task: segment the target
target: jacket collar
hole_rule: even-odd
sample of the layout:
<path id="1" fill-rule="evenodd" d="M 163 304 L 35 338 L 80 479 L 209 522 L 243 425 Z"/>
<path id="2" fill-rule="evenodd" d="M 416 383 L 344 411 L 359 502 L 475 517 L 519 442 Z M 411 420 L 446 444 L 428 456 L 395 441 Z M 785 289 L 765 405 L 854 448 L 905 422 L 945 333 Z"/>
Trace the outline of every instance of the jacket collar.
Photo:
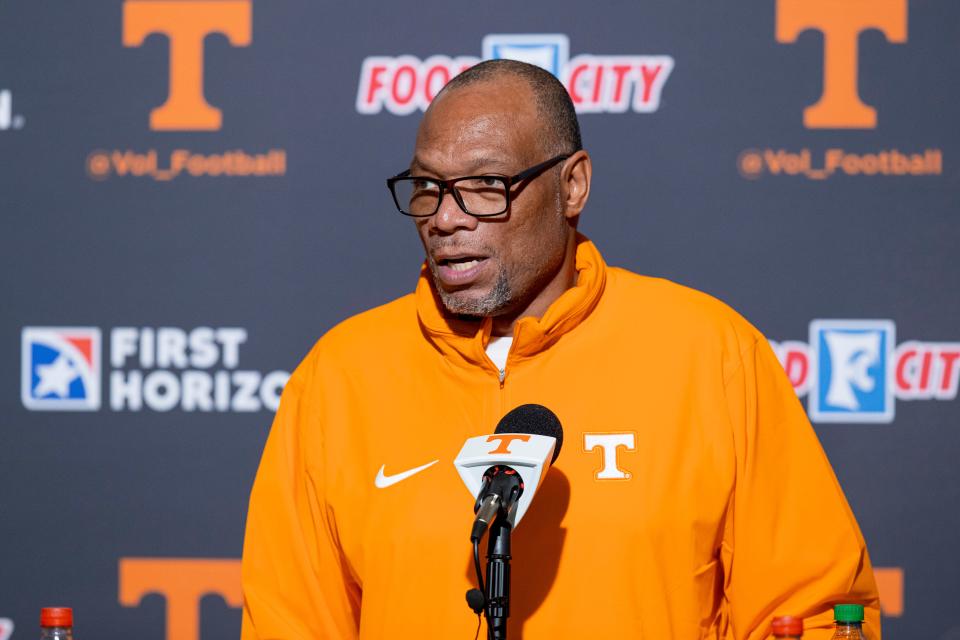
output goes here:
<path id="1" fill-rule="evenodd" d="M 526 317 L 515 324 L 511 358 L 528 358 L 546 350 L 581 323 L 593 310 L 601 298 L 606 282 L 606 264 L 593 243 L 578 233 L 576 251 L 577 283 L 552 303 L 541 318 Z M 458 364 L 493 368 L 492 364 L 484 353 L 489 340 L 492 326 L 492 318 L 466 320 L 447 313 L 433 287 L 428 268 L 423 264 L 415 293 L 415 298 L 420 326 L 424 336 L 438 351 Z"/>

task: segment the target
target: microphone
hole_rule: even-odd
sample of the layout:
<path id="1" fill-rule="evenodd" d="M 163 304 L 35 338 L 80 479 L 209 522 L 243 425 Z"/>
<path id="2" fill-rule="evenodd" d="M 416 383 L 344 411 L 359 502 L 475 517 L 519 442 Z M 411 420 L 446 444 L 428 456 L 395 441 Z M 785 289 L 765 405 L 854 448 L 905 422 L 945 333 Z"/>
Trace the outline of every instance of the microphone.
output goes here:
<path id="1" fill-rule="evenodd" d="M 526 404 L 511 410 L 500 421 L 493 435 L 473 437 L 467 440 L 454 463 L 467 488 L 476 498 L 474 509 L 476 516 L 471 532 L 471 541 L 475 542 L 479 540 L 495 517 L 502 514 L 513 526 L 521 520 L 544 476 L 559 454 L 563 439 L 562 426 L 554 413 L 542 405 Z"/>

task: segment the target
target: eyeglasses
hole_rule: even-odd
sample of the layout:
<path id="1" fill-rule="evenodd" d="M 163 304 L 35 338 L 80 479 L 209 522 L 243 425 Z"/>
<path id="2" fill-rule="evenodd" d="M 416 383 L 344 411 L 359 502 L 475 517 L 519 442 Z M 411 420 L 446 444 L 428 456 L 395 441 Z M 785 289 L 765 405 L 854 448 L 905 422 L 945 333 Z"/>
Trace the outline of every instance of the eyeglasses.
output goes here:
<path id="1" fill-rule="evenodd" d="M 446 180 L 425 177 L 411 176 L 408 170 L 386 180 L 398 210 L 405 215 L 416 217 L 429 217 L 438 211 L 445 192 L 449 191 L 458 205 L 465 213 L 479 218 L 501 215 L 509 209 L 511 194 L 510 187 L 536 176 L 571 156 L 566 154 L 556 156 L 510 177 L 495 175 L 469 176 Z"/>

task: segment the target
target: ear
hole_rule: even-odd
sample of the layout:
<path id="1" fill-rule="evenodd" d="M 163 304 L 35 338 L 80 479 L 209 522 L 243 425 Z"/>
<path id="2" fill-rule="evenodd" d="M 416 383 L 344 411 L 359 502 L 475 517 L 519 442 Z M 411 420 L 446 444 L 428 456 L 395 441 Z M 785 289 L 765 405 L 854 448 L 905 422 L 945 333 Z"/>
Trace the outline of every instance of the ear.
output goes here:
<path id="1" fill-rule="evenodd" d="M 564 206 L 564 215 L 569 221 L 579 216 L 586 204 L 589 194 L 592 176 L 592 163 L 588 153 L 583 149 L 573 154 L 563 164 L 560 177 L 560 183 L 561 195 Z"/>

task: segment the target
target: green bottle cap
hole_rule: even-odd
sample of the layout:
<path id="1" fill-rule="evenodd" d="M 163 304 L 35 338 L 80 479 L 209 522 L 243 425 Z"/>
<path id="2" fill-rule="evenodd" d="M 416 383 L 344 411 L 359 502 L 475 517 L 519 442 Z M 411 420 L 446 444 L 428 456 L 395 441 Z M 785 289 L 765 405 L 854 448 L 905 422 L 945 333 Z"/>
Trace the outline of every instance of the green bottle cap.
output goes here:
<path id="1" fill-rule="evenodd" d="M 862 622 L 864 618 L 864 609 L 863 605 L 855 604 L 839 604 L 834 606 L 834 613 L 835 621 L 840 622 Z"/>

